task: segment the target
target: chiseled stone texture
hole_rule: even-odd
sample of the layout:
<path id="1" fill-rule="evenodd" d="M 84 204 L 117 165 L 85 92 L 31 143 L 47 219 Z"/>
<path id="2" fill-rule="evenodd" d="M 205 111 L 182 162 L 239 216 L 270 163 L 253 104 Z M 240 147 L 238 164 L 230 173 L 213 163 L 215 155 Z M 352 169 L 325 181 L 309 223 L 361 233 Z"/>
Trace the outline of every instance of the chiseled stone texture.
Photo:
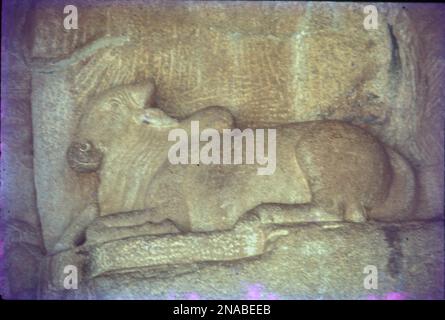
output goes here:
<path id="1" fill-rule="evenodd" d="M 442 216 L 443 181 L 439 178 L 443 170 L 443 117 L 441 79 L 444 74 L 443 53 L 437 44 L 441 39 L 440 8 L 379 4 L 379 29 L 367 31 L 363 26 L 363 4 L 216 2 L 118 2 L 72 1 L 79 8 L 79 30 L 65 30 L 62 25 L 63 4 L 57 1 L 41 1 L 30 11 L 27 23 L 27 54 L 32 66 L 32 99 L 37 201 L 47 248 L 50 252 L 70 220 L 87 206 L 94 191 L 94 181 L 79 178 L 68 169 L 65 157 L 69 139 L 91 97 L 113 87 L 153 78 L 158 88 L 157 105 L 173 117 L 184 117 L 202 108 L 213 105 L 225 106 L 234 114 L 238 125 L 258 127 L 307 120 L 337 119 L 356 124 L 368 130 L 406 157 L 416 168 L 419 184 L 418 219 Z M 419 10 L 429 24 L 417 26 Z M 425 30 L 418 34 L 416 27 Z"/>
<path id="2" fill-rule="evenodd" d="M 273 250 L 258 258 L 253 257 L 247 260 L 227 262 L 203 263 L 198 265 L 171 266 L 167 269 L 141 270 L 130 273 L 119 273 L 96 277 L 89 282 L 80 285 L 79 290 L 51 291 L 45 291 L 44 298 L 62 298 L 139 299 L 188 299 L 192 297 L 204 299 L 412 299 L 442 299 L 444 295 L 444 274 L 443 225 L 442 221 L 423 223 L 389 224 L 369 224 L 339 223 L 309 224 L 288 229 L 289 234 L 277 239 Z M 378 289 L 366 290 L 363 285 L 365 276 L 363 269 L 369 265 L 377 266 L 378 273 Z M 112 252 L 113 242 L 108 242 L 108 251 Z M 145 250 L 141 247 L 132 250 Z"/>
<path id="3" fill-rule="evenodd" d="M 379 30 L 366 31 L 363 27 L 363 4 L 213 2 L 109 1 L 72 0 L 79 9 L 79 30 L 63 29 L 63 2 L 42 0 L 31 6 L 23 1 L 10 1 L 14 7 L 5 25 L 15 27 L 2 34 L 2 57 L 8 61 L 2 66 L 2 99 L 2 201 L 0 247 L 0 290 L 5 296 L 34 298 L 40 275 L 38 269 L 42 255 L 54 253 L 54 245 L 75 216 L 88 211 L 97 191 L 95 179 L 73 173 L 66 160 L 66 153 L 79 121 L 92 97 L 112 88 L 153 78 L 158 86 L 157 105 L 173 117 L 184 117 L 213 104 L 229 108 L 240 126 L 262 127 L 298 121 L 336 119 L 359 125 L 402 154 L 414 167 L 418 184 L 416 219 L 443 218 L 443 117 L 444 85 L 443 5 L 379 4 Z M 280 238 L 277 249 L 261 257 L 237 262 L 173 268 L 164 277 L 144 279 L 150 271 L 131 275 L 122 274 L 99 278 L 69 297 L 88 297 L 111 298 L 185 298 L 198 294 L 203 298 L 259 296 L 273 298 L 383 297 L 387 294 L 412 298 L 443 298 L 443 223 L 416 222 L 397 225 L 341 224 L 339 228 L 328 229 L 315 225 L 294 228 L 288 237 Z M 374 263 L 381 271 L 381 286 L 376 292 L 363 290 L 363 266 Z M 50 291 L 39 297 L 53 297 Z"/>

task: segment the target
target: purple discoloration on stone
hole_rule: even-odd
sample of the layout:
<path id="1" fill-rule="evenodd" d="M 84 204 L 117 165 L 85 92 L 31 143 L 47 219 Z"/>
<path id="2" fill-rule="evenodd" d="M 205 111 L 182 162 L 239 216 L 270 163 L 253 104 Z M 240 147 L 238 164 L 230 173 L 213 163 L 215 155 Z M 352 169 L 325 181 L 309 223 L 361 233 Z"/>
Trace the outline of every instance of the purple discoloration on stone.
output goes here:
<path id="1" fill-rule="evenodd" d="M 407 293 L 401 292 L 390 292 L 381 296 L 373 294 L 369 295 L 364 298 L 367 300 L 405 300 L 409 298 L 409 296 Z"/>
<path id="2" fill-rule="evenodd" d="M 408 295 L 406 293 L 400 292 L 390 292 L 385 295 L 385 300 L 404 300 L 408 299 Z"/>
<path id="3" fill-rule="evenodd" d="M 277 294 L 273 293 L 269 293 L 267 296 L 267 300 L 279 300 L 279 296 Z"/>
<path id="4" fill-rule="evenodd" d="M 185 296 L 185 299 L 190 300 L 200 300 L 200 296 L 195 292 L 189 292 L 191 293 L 187 293 Z"/>
<path id="5" fill-rule="evenodd" d="M 261 299 L 263 291 L 264 291 L 264 286 L 260 284 L 252 284 L 247 286 L 247 290 L 246 299 L 249 300 L 257 300 Z"/>
<path id="6" fill-rule="evenodd" d="M 2 239 L 0 239 L 0 260 L 2 260 L 4 255 L 4 240 Z"/>

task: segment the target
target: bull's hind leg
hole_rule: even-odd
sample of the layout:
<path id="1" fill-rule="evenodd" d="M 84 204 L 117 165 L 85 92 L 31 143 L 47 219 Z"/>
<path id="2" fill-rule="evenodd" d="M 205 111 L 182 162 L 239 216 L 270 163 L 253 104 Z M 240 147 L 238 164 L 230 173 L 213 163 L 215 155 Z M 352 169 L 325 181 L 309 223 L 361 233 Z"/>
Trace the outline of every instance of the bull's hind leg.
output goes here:
<path id="1" fill-rule="evenodd" d="M 322 223 L 323 227 L 332 227 L 332 223 L 345 222 L 343 221 L 354 222 L 362 222 L 366 221 L 366 210 L 356 202 L 345 203 L 341 202 L 328 207 L 324 207 L 318 204 L 282 205 L 284 204 L 262 204 L 251 211 L 251 213 L 259 217 L 262 224 L 283 225 L 287 225 L 312 222 Z"/>
<path id="2" fill-rule="evenodd" d="M 262 204 L 251 211 L 251 213 L 257 215 L 263 224 L 276 224 L 280 225 L 312 222 L 327 222 L 342 221 L 343 219 L 339 214 L 327 211 L 321 207 L 313 204 L 285 205 L 283 204 Z"/>
<path id="3" fill-rule="evenodd" d="M 366 210 L 363 205 L 356 201 L 351 201 L 345 205 L 344 214 L 344 220 L 346 221 L 359 223 L 360 222 L 366 222 L 367 219 Z"/>
<path id="4" fill-rule="evenodd" d="M 360 201 L 351 196 L 352 190 L 348 190 L 347 188 L 342 191 L 350 195 L 339 194 L 334 196 L 331 196 L 335 193 L 331 190 L 327 192 L 322 192 L 314 197 L 316 199 L 315 203 L 317 207 L 319 207 L 322 212 L 325 212 L 338 217 L 343 221 L 354 222 L 364 222 L 367 220 L 366 215 L 366 210 Z"/>
<path id="5" fill-rule="evenodd" d="M 366 222 L 366 208 L 373 208 L 384 200 L 388 192 L 391 180 L 391 166 L 385 149 L 377 139 L 365 131 L 352 125 L 336 121 L 321 121 L 313 123 L 310 127 L 303 128 L 303 134 L 296 147 L 296 157 L 307 177 L 313 197 L 313 203 L 328 212 L 337 213 L 344 221 L 357 222 Z"/>

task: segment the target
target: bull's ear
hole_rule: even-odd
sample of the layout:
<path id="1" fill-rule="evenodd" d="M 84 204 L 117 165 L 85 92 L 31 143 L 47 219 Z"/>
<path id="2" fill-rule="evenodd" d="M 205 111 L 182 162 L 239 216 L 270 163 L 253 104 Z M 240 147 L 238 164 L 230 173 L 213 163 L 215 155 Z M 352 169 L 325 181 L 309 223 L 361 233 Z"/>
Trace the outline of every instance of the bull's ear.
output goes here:
<path id="1" fill-rule="evenodd" d="M 154 79 L 150 78 L 144 81 L 136 83 L 128 86 L 128 91 L 130 94 L 132 99 L 136 104 L 139 108 L 143 109 L 155 107 L 156 93 L 156 89 Z"/>

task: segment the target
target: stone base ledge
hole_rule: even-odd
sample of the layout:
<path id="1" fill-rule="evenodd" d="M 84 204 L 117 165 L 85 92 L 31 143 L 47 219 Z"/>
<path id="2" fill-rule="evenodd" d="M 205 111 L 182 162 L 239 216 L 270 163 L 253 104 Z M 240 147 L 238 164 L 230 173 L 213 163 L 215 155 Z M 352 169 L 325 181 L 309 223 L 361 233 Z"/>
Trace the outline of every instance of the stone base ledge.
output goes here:
<path id="1" fill-rule="evenodd" d="M 58 298 L 143 299 L 185 299 L 192 297 L 206 299 L 385 299 L 390 298 L 417 299 L 442 299 L 444 295 L 444 229 L 442 220 L 424 223 L 372 223 L 360 224 L 331 222 L 321 223 L 311 223 L 280 228 L 280 236 L 274 239 L 273 246 L 262 253 L 259 246 L 254 251 L 259 254 L 246 255 L 239 259 L 220 259 L 226 261 L 198 261 L 192 258 L 188 259 L 186 264 L 179 264 L 177 260 L 169 264 L 130 268 L 131 261 L 125 261 L 123 251 L 116 261 L 121 261 L 123 269 L 118 271 L 115 265 L 103 263 L 100 267 L 105 271 L 108 265 L 111 272 L 104 272 L 81 282 L 78 290 L 61 290 L 62 280 L 53 282 L 54 287 L 43 290 L 42 299 Z M 125 244 L 132 248 L 132 255 L 139 255 L 145 263 L 164 258 L 161 253 L 158 257 L 143 256 L 150 242 L 145 236 L 99 244 L 93 248 L 61 253 L 46 261 L 54 274 L 57 269 L 63 277 L 63 264 L 83 264 L 88 258 L 86 274 L 94 261 L 109 255 L 118 255 Z M 205 253 L 207 249 L 217 250 L 226 258 L 234 251 L 232 245 L 237 243 L 241 246 L 247 246 L 246 238 L 233 236 L 249 230 L 238 227 L 219 236 L 183 235 L 178 237 L 188 237 L 189 245 L 179 248 L 181 255 Z M 366 266 L 376 266 L 378 289 L 364 289 L 365 271 Z M 225 247 L 206 247 L 204 239 L 214 239 L 210 242 L 216 246 L 221 239 Z M 171 244 L 178 235 L 170 235 L 167 242 Z M 195 236 L 196 247 L 191 245 Z M 160 245 L 158 237 L 156 245 Z"/>

